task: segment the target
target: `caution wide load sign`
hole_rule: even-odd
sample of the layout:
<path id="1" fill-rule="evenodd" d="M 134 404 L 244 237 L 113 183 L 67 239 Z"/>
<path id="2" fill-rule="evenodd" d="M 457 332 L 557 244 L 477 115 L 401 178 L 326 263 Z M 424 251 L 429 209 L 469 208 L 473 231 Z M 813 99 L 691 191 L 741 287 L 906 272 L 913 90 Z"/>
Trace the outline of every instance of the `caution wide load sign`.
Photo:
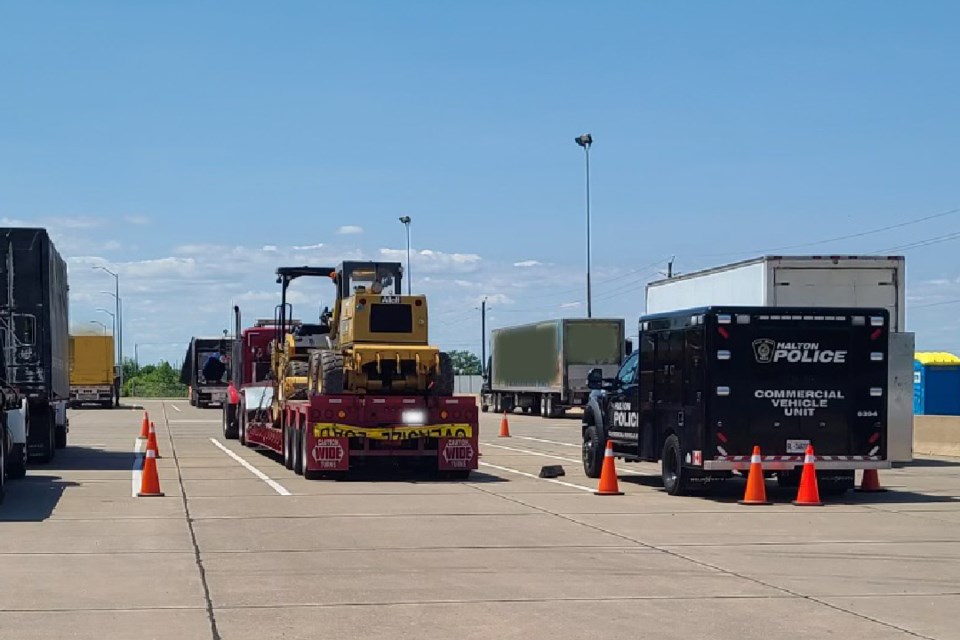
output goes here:
<path id="1" fill-rule="evenodd" d="M 469 424 L 449 424 L 422 426 L 404 426 L 371 428 L 351 427 L 329 423 L 318 423 L 313 425 L 313 434 L 315 438 L 362 438 L 374 440 L 405 440 L 421 438 L 471 438 L 473 434 L 473 427 Z"/>

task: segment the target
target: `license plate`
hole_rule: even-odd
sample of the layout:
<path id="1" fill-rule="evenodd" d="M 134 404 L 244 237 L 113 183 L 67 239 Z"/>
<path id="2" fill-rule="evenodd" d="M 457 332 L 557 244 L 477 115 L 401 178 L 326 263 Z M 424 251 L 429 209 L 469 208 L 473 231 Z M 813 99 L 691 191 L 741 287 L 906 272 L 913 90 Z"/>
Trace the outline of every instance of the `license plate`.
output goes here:
<path id="1" fill-rule="evenodd" d="M 788 454 L 804 454 L 810 443 L 810 440 L 798 440 L 788 439 L 786 442 L 786 450 Z"/>
<path id="2" fill-rule="evenodd" d="M 93 401 L 98 400 L 98 396 L 95 394 L 78 394 L 78 400 L 83 401 Z"/>

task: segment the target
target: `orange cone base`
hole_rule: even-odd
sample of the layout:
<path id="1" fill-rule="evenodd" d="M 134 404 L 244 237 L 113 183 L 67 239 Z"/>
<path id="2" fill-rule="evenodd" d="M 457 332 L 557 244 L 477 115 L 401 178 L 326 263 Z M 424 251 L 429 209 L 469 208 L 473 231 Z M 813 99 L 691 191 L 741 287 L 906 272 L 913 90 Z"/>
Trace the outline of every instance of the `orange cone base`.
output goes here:
<path id="1" fill-rule="evenodd" d="M 136 497 L 163 497 L 166 495 L 162 492 L 158 493 L 142 493 L 138 492 Z"/>
<path id="2" fill-rule="evenodd" d="M 599 491 L 595 491 L 593 495 L 602 496 L 615 496 L 626 495 L 620 491 L 607 491 L 603 492 Z"/>
<path id="3" fill-rule="evenodd" d="M 746 500 L 742 499 L 737 501 L 738 504 L 743 505 L 771 505 L 772 502 L 764 500 Z"/>
<path id="4" fill-rule="evenodd" d="M 796 506 L 824 506 L 824 502 L 799 502 L 795 500 L 791 503 Z"/>
<path id="5" fill-rule="evenodd" d="M 879 484 L 879 478 L 877 470 L 871 469 L 867 469 L 863 471 L 863 476 L 860 487 L 854 488 L 856 492 L 870 493 L 879 492 L 885 492 L 888 490 Z"/>

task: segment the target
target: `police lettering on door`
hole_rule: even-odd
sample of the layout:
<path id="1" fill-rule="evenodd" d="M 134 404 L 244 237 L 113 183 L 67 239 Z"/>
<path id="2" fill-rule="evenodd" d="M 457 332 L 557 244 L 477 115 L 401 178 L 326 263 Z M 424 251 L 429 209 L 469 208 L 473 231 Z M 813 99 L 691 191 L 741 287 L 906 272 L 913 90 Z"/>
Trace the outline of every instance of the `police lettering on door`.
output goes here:
<path id="1" fill-rule="evenodd" d="M 608 431 L 608 435 L 616 437 L 631 437 L 636 433 L 639 423 L 639 416 L 638 412 L 633 410 L 630 402 L 615 402 L 611 404 L 613 410 L 611 427 Z"/>

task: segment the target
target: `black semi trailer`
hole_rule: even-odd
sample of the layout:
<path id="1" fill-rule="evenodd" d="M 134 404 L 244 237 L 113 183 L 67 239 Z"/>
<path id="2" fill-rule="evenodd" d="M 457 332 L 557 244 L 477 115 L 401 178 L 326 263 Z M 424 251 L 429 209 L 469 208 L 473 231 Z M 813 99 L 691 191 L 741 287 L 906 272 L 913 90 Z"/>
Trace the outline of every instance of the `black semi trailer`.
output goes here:
<path id="1" fill-rule="evenodd" d="M 606 440 L 613 441 L 615 455 L 629 461 L 660 461 L 665 489 L 672 495 L 682 494 L 695 484 L 718 480 L 748 470 L 753 446 L 760 446 L 765 472 L 774 473 L 783 486 L 796 486 L 807 444 L 813 444 L 822 492 L 835 495 L 853 487 L 854 469 L 891 467 L 887 457 L 887 334 L 890 328 L 886 309 L 830 308 L 711 307 L 641 317 L 638 349 L 627 359 L 615 378 L 603 379 L 598 369 L 590 372 L 589 384 L 594 389 L 583 417 L 583 465 L 588 477 L 599 477 Z"/>
<path id="2" fill-rule="evenodd" d="M 46 230 L 38 228 L 1 228 L 0 233 L 0 267 L 3 271 L 0 280 L 0 341 L 4 354 L 4 381 L 27 399 L 25 450 L 29 456 L 43 462 L 52 460 L 56 448 L 66 447 L 68 426 L 66 412 L 69 395 L 68 285 L 66 264 L 57 251 Z M 19 448 L 8 457 L 8 474 L 16 476 L 23 474 L 26 457 Z"/>

